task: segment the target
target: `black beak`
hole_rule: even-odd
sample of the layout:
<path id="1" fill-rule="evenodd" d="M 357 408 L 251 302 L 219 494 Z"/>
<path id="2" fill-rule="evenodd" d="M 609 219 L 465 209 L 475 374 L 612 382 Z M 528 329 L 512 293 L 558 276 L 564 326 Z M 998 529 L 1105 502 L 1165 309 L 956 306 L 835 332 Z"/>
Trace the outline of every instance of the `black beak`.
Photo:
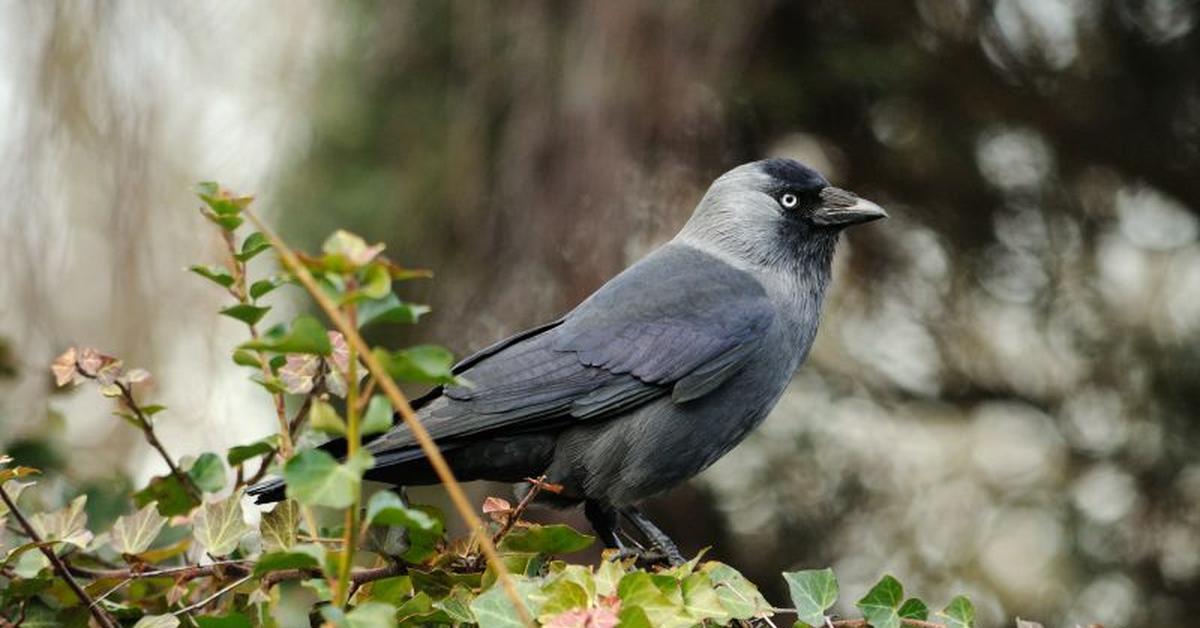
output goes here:
<path id="1" fill-rule="evenodd" d="M 812 221 L 818 225 L 847 227 L 888 217 L 887 212 L 877 204 L 859 197 L 853 193 L 839 188 L 830 186 L 823 189 L 820 193 L 822 206 L 812 213 Z"/>

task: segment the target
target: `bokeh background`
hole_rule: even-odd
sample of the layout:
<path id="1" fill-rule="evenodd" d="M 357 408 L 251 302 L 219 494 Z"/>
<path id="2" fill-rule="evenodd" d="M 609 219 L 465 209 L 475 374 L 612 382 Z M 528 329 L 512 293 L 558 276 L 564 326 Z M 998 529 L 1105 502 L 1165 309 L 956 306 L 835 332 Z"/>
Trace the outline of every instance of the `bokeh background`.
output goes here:
<path id="1" fill-rule="evenodd" d="M 986 626 L 1029 616 L 1057 626 L 1096 621 L 1111 626 L 1189 625 L 1200 611 L 1200 175 L 1200 6 L 1186 0 L 895 0 L 772 2 L 158 2 L 80 1 L 0 3 L 0 329 L 4 350 L 0 397 L 0 440 L 6 450 L 64 474 L 42 487 L 48 494 L 91 491 L 95 518 L 113 488 L 142 482 L 162 464 L 91 390 L 52 396 L 46 365 L 72 342 L 95 346 L 155 373 L 154 399 L 169 405 L 160 428 L 176 455 L 225 447 L 271 431 L 271 412 L 227 356 L 241 337 L 238 323 L 214 316 L 221 293 L 183 268 L 219 259 L 220 242 L 196 212 L 187 188 L 201 178 L 260 195 L 259 205 L 288 237 L 311 248 L 338 226 L 387 242 L 395 259 L 436 271 L 435 281 L 405 286 L 406 297 L 435 307 L 427 322 L 378 342 L 436 341 L 461 354 L 567 310 L 609 277 L 674 234 L 713 177 L 739 162 L 775 155 L 797 157 L 890 210 L 893 219 L 851 232 L 843 241 L 819 339 L 808 362 L 764 427 L 697 480 L 651 503 L 652 514 L 691 552 L 708 545 L 784 604 L 780 570 L 832 565 L 850 603 L 885 571 L 935 603 L 961 591 L 971 594 Z M 304 304 L 280 292 L 283 309 Z"/>

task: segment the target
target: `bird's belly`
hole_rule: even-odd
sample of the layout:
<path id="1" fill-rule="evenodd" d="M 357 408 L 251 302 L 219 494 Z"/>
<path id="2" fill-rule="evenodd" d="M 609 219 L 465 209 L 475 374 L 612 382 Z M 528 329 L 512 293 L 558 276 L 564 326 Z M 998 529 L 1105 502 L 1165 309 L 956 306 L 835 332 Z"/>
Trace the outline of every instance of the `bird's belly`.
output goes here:
<path id="1" fill-rule="evenodd" d="M 582 497 L 618 506 L 630 504 L 673 487 L 702 471 L 738 444 L 764 419 L 780 396 L 791 374 L 750 367 L 701 399 L 677 406 L 669 397 L 661 398 L 623 417 L 603 423 L 572 428 L 560 436 L 551 472 L 552 482 L 556 476 Z"/>

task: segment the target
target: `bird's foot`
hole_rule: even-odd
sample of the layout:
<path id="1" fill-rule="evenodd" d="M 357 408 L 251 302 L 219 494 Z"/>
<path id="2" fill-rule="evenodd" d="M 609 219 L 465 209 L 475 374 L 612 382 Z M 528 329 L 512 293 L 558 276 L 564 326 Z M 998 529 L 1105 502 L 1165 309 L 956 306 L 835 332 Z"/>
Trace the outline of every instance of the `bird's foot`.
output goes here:
<path id="1" fill-rule="evenodd" d="M 615 561 L 634 559 L 635 565 L 642 568 L 659 566 L 666 567 L 674 567 L 684 564 L 686 560 L 677 551 L 673 553 L 656 548 L 646 549 L 626 546 L 607 554 L 607 559 Z"/>

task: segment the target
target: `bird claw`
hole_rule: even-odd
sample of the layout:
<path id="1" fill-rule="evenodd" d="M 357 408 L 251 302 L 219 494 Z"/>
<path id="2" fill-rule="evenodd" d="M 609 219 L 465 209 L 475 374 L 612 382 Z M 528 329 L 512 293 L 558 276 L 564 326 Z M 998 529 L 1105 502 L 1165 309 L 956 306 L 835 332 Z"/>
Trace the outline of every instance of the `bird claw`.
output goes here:
<path id="1" fill-rule="evenodd" d="M 630 547 L 623 547 L 607 555 L 609 560 L 618 561 L 634 559 L 636 565 L 643 568 L 657 566 L 675 567 L 688 562 L 677 552 L 664 551 L 658 548 L 645 549 Z"/>

